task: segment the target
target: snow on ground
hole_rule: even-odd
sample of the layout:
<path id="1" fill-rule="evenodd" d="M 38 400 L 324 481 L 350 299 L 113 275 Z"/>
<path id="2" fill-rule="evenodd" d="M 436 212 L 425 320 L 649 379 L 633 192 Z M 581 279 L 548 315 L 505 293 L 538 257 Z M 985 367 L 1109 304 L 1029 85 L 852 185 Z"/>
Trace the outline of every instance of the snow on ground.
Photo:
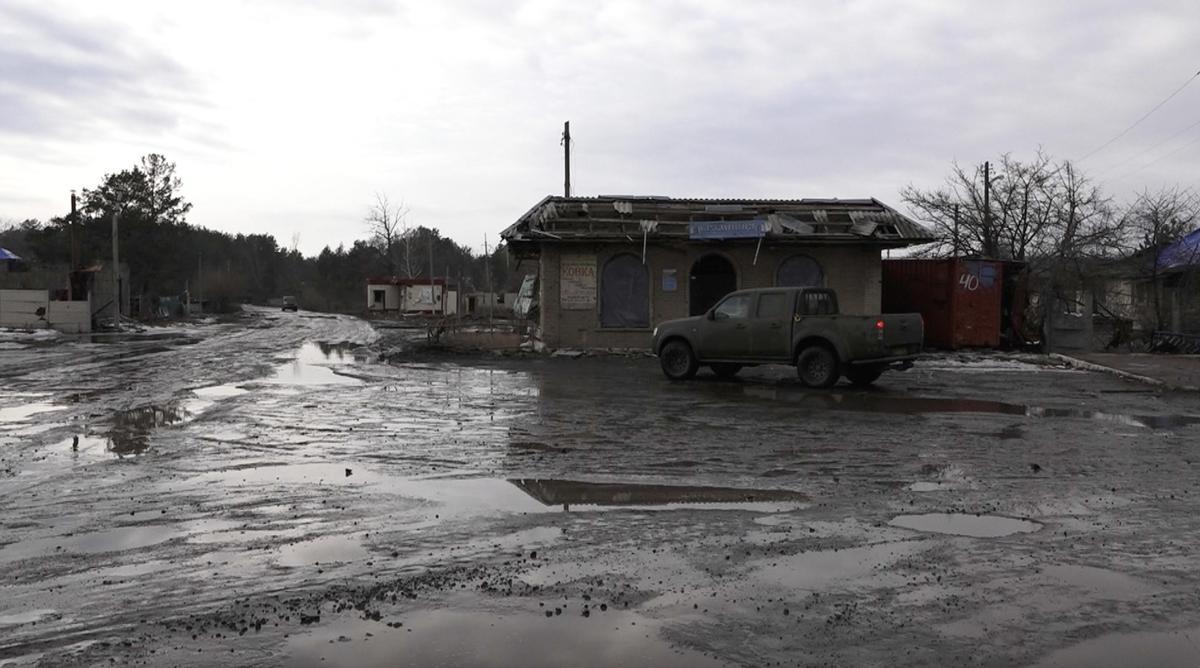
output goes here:
<path id="1" fill-rule="evenodd" d="M 55 339 L 61 336 L 61 333 L 55 330 L 47 329 L 39 329 L 35 330 L 4 328 L 0 327 L 0 341 L 29 341 L 48 340 Z"/>
<path id="2" fill-rule="evenodd" d="M 989 352 L 937 352 L 917 362 L 916 368 L 927 370 L 974 372 L 1014 372 L 1047 371 L 1065 372 L 1074 370 L 1068 365 L 1058 360 L 1041 355 L 1025 353 Z"/>

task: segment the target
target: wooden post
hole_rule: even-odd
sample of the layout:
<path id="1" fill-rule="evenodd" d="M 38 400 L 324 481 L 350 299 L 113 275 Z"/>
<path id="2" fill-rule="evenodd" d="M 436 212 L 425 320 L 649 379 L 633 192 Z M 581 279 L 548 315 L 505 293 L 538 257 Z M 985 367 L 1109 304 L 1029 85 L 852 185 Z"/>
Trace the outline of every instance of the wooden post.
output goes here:
<path id="1" fill-rule="evenodd" d="M 569 120 L 564 123 L 564 129 L 561 142 L 564 148 L 564 197 L 571 197 L 570 160 L 570 143 L 571 141 L 569 127 Z"/>

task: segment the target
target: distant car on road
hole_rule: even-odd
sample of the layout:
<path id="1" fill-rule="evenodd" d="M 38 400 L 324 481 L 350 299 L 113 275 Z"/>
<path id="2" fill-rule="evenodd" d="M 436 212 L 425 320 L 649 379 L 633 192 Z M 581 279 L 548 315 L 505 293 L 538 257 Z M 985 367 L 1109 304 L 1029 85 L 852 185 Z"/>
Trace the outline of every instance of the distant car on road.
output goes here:
<path id="1" fill-rule="evenodd" d="M 693 377 L 700 366 L 709 366 L 718 376 L 731 377 L 744 367 L 762 364 L 791 364 L 796 366 L 801 382 L 808 387 L 831 388 L 843 374 L 854 385 L 870 385 L 890 366 L 907 366 L 921 353 L 923 345 L 923 320 L 919 314 L 895 314 L 856 316 L 839 314 L 836 293 L 828 289 L 800 288 L 764 288 L 732 292 L 703 315 L 661 323 L 653 332 L 653 349 L 659 358 L 663 372 L 674 381 Z"/>
<path id="2" fill-rule="evenodd" d="M 291 311 L 295 312 L 298 311 L 298 305 L 295 297 L 291 296 L 286 296 L 282 298 L 282 311 Z"/>

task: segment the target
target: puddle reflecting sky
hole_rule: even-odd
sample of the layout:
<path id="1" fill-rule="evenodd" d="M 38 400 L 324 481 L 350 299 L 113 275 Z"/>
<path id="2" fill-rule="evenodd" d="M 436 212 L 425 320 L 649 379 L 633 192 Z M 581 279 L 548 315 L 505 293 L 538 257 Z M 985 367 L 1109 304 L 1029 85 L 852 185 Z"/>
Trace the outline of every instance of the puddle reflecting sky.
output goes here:
<path id="1" fill-rule="evenodd" d="M 1043 525 L 1034 522 L 999 516 L 961 514 L 932 513 L 919 515 L 900 515 L 889 523 L 894 526 L 926 532 L 985 538 L 1006 536 L 1018 533 L 1028 533 L 1038 531 Z"/>
<path id="2" fill-rule="evenodd" d="M 341 666 L 373 668 L 448 666 L 550 668 L 573 666 L 624 668 L 630 666 L 654 666 L 658 668 L 701 668 L 726 665 L 700 653 L 676 649 L 660 637 L 656 623 L 639 616 L 612 610 L 582 616 L 582 609 L 568 608 L 561 614 L 547 618 L 542 611 L 493 614 L 452 610 L 435 610 L 404 616 L 401 628 L 391 628 L 380 622 L 346 620 L 289 641 L 286 665 L 298 668 Z"/>
<path id="3" fill-rule="evenodd" d="M 1200 416 L 1186 415 L 1133 415 L 1069 408 L 1052 408 L 978 399 L 927 397 L 888 394 L 881 392 L 843 393 L 835 392 L 812 392 L 788 386 L 772 386 L 749 384 L 712 384 L 720 391 L 727 391 L 731 388 L 751 397 L 791 402 L 828 410 L 911 415 L 942 413 L 981 413 L 1043 418 L 1081 418 L 1151 429 L 1177 429 L 1200 423 Z"/>
<path id="4" fill-rule="evenodd" d="M 1195 668 L 1200 665 L 1200 627 L 1168 632 L 1151 632 L 1112 634 L 1097 637 L 1052 653 L 1037 663 L 1035 668 L 1126 668 L 1140 666 L 1159 668 Z"/>

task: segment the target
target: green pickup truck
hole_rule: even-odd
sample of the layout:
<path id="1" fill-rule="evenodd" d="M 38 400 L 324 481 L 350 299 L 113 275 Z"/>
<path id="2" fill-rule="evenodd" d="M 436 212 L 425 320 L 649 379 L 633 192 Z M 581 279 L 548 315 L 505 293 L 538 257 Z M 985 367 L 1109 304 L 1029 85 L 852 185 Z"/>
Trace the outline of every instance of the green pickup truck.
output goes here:
<path id="1" fill-rule="evenodd" d="M 923 320 L 919 314 L 892 314 L 867 316 L 839 315 L 836 293 L 828 289 L 802 288 L 764 288 L 731 292 L 703 315 L 664 322 L 653 330 L 653 347 L 664 373 L 674 381 L 693 377 L 700 366 L 708 366 L 720 377 L 734 376 L 742 367 L 763 364 L 793 364 L 802 383 L 808 387 L 831 388 L 843 374 L 854 385 L 870 385 L 890 366 L 906 366 L 921 353 L 923 344 Z"/>

